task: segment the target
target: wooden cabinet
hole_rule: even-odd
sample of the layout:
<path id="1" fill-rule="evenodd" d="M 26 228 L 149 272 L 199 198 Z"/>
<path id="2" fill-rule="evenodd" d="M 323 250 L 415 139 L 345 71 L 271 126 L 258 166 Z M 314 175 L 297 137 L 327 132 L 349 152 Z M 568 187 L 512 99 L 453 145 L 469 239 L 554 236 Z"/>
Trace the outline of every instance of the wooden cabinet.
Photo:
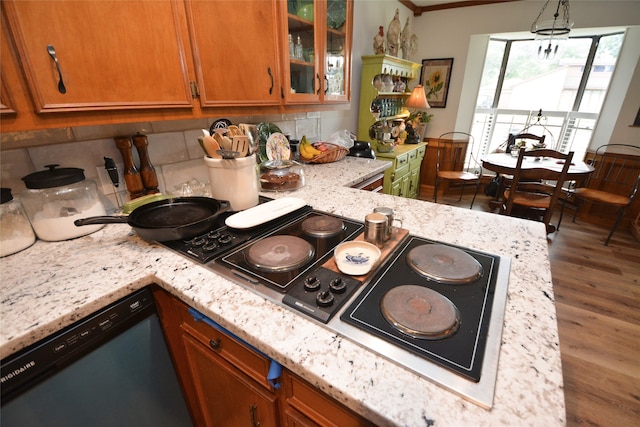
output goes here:
<path id="1" fill-rule="evenodd" d="M 0 113 L 11 119 L 3 123 L 3 132 L 121 123 L 208 118 L 218 114 L 245 115 L 328 110 L 339 104 L 348 105 L 350 93 L 353 0 L 317 0 L 312 4 L 313 19 L 309 20 L 287 11 L 288 4 L 302 4 L 302 1 L 262 0 L 230 1 L 157 0 L 65 2 L 2 0 L 3 29 L 1 33 L 3 49 L 15 52 L 16 72 L 7 76 L 3 69 Z M 301 59 L 290 59 L 287 38 L 289 31 L 299 36 L 306 49 Z M 344 22 L 336 23 L 336 8 L 343 12 Z"/>
<path id="2" fill-rule="evenodd" d="M 290 427 L 351 427 L 370 426 L 374 425 L 333 400 L 302 379 L 288 371 L 284 371 L 282 378 L 282 395 L 281 404 L 283 416 L 283 426 Z"/>
<path id="3" fill-rule="evenodd" d="M 0 13 L 0 35 L 1 33 L 0 42 L 0 114 L 4 117 L 7 115 L 12 115 L 16 113 L 12 98 L 7 85 L 7 76 L 12 70 L 15 71 L 15 61 L 11 54 L 12 50 L 8 41 L 6 24 L 4 16 Z M 9 68 L 11 65 L 11 71 Z"/>
<path id="4" fill-rule="evenodd" d="M 281 80 L 279 60 L 279 35 L 277 3 L 273 1 L 255 0 L 238 2 L 217 0 L 219 1 L 186 1 L 187 13 L 197 79 L 200 103 L 201 107 L 279 105 L 281 101 Z"/>
<path id="5" fill-rule="evenodd" d="M 382 172 L 351 187 L 361 190 L 375 192 L 379 192 L 383 191 L 384 175 Z"/>
<path id="6" fill-rule="evenodd" d="M 394 151 L 387 153 L 376 153 L 379 160 L 388 160 L 392 162 L 392 166 L 385 171 L 384 178 L 383 193 L 410 198 L 417 198 L 419 194 L 421 165 L 426 149 L 426 143 L 420 143 L 418 144 L 402 144 L 395 147 Z"/>
<path id="7" fill-rule="evenodd" d="M 266 356 L 214 324 L 197 314 L 198 320 L 190 313 L 188 306 L 156 286 L 154 294 L 163 328 L 186 399 L 196 426 L 242 425 L 279 426 L 363 426 L 372 425 L 351 410 L 287 370 L 282 368 L 282 375 L 277 379 L 268 380 L 269 373 L 275 371 L 272 366 L 273 362 Z"/>
<path id="8" fill-rule="evenodd" d="M 352 26 L 353 0 L 311 0 L 307 1 L 294 1 L 282 2 L 282 19 L 285 32 L 282 36 L 284 80 L 283 96 L 286 104 L 333 103 L 348 103 L 350 98 Z"/>
<path id="9" fill-rule="evenodd" d="M 36 113 L 154 108 L 191 108 L 192 104 L 185 47 L 182 29 L 184 7 L 181 2 L 169 0 L 112 2 L 100 1 L 78 2 L 43 1 L 22 1 L 6 0 L 2 5 Z"/>
<path id="10" fill-rule="evenodd" d="M 402 119 L 409 116 L 409 111 L 403 106 L 410 94 L 409 82 L 419 77 L 420 64 L 387 55 L 371 55 L 362 57 L 362 66 L 360 94 L 358 131 L 357 135 L 359 140 L 375 142 L 375 138 L 370 136 L 370 128 L 374 123 L 385 122 L 391 123 L 394 119 Z"/>
<path id="11" fill-rule="evenodd" d="M 162 323 L 178 374 L 185 390 L 185 395 L 194 419 L 199 426 L 243 425 L 279 426 L 276 389 L 267 379 L 271 361 L 267 357 L 201 320 L 197 320 L 189 311 L 189 307 L 171 296 L 164 291 L 156 289 L 154 296 L 160 309 Z"/>

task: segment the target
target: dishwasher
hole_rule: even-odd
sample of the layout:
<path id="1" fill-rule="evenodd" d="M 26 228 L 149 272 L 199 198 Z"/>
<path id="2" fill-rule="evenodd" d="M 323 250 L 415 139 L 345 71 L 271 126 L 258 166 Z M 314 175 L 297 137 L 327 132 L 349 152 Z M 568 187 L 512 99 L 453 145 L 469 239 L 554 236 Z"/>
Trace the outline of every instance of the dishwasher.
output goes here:
<path id="1" fill-rule="evenodd" d="M 22 426 L 193 426 L 166 344 L 151 291 L 148 286 L 90 315 L 60 331 L 0 361 L 1 385 L 0 423 L 3 427 Z"/>

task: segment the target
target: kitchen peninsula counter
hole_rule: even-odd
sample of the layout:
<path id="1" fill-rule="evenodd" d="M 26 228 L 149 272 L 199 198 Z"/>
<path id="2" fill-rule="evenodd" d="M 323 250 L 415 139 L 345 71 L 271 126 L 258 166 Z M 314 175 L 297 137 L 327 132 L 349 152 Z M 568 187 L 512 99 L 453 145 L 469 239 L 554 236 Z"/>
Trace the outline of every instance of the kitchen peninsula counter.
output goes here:
<path id="1" fill-rule="evenodd" d="M 38 242 L 26 250 L 0 260 L 0 357 L 5 357 L 128 294 L 151 283 L 156 283 L 360 414 L 380 425 L 427 426 L 565 425 L 565 409 L 558 332 L 545 229 L 543 224 L 518 219 L 347 188 L 384 170 L 386 162 L 348 158 L 334 164 L 305 166 L 307 185 L 300 190 L 285 194 L 302 198 L 317 209 L 360 220 L 376 206 L 391 206 L 413 235 L 511 257 L 511 266 L 494 403 L 492 409 L 486 410 L 331 332 L 320 325 L 264 298 L 159 245 L 144 242 L 125 224 L 108 225 L 96 233 L 65 242 Z"/>

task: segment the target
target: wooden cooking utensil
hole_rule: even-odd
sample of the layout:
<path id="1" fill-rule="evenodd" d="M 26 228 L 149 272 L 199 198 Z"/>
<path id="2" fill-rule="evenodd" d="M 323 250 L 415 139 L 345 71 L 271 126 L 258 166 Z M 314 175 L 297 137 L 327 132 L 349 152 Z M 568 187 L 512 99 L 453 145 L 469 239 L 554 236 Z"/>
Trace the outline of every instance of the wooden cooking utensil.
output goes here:
<path id="1" fill-rule="evenodd" d="M 217 151 L 221 148 L 219 144 L 214 137 L 208 136 L 203 136 L 203 145 L 208 156 L 215 159 L 222 159 L 221 155 Z"/>

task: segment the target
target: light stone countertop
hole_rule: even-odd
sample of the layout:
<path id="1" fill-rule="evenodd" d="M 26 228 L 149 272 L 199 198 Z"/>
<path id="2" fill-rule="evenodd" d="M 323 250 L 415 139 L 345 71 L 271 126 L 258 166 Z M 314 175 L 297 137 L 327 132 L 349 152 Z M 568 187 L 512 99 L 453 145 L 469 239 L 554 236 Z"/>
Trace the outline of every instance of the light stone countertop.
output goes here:
<path id="1" fill-rule="evenodd" d="M 511 257 L 511 267 L 494 403 L 492 410 L 486 410 L 331 332 L 322 326 L 268 300 L 158 245 L 144 242 L 125 224 L 108 225 L 96 233 L 65 242 L 39 242 L 20 253 L 0 259 L 0 354 L 3 358 L 151 282 L 158 284 L 332 396 L 379 425 L 434 426 L 553 426 L 565 424 L 565 409 L 558 332 L 545 229 L 543 224 L 513 218 L 347 188 L 384 170 L 388 162 L 348 158 L 332 164 L 305 166 L 307 186 L 294 192 L 283 194 L 302 198 L 317 209 L 361 220 L 376 206 L 389 206 L 396 210 L 404 225 L 414 235 Z"/>

